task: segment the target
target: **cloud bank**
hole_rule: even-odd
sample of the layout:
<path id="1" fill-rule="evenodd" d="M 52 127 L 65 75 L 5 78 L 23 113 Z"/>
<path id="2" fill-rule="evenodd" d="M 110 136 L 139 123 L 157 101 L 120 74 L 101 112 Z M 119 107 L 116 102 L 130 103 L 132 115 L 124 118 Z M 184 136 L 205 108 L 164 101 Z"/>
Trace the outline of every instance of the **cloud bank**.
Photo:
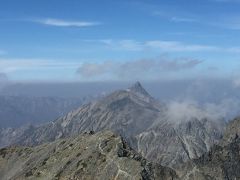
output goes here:
<path id="1" fill-rule="evenodd" d="M 215 46 L 202 44 L 190 44 L 178 41 L 155 40 L 139 41 L 128 39 L 117 40 L 109 39 L 101 39 L 99 40 L 84 40 L 85 42 L 97 44 L 100 43 L 100 45 L 103 45 L 111 50 L 126 51 L 147 51 L 152 50 L 150 51 L 167 52 L 216 52 L 235 53 L 240 53 L 240 46 L 226 47 Z"/>
<path id="2" fill-rule="evenodd" d="M 167 113 L 168 119 L 169 119 L 177 123 L 183 122 L 187 122 L 193 119 L 202 119 L 207 118 L 207 119 L 216 121 L 219 120 L 229 120 L 233 118 L 240 113 L 239 107 L 240 105 L 240 101 L 235 99 L 224 99 L 218 104 L 214 103 L 210 103 L 208 102 L 203 104 L 199 104 L 199 102 L 195 100 L 174 101 L 169 102 L 167 105 L 168 109 Z"/>
<path id="3" fill-rule="evenodd" d="M 160 78 L 161 73 L 175 73 L 180 71 L 192 69 L 202 63 L 203 61 L 195 59 L 187 58 L 183 58 L 171 59 L 162 57 L 157 59 L 142 59 L 133 61 L 123 62 L 106 61 L 101 63 L 85 63 L 80 66 L 77 70 L 77 74 L 86 79 L 108 77 L 115 77 L 115 79 L 143 79 L 156 79 Z"/>
<path id="4" fill-rule="evenodd" d="M 60 61 L 48 59 L 16 59 L 0 58 L 0 72 L 9 73 L 17 71 L 28 70 L 47 69 L 53 69 L 51 70 L 58 69 L 75 69 L 75 67 L 79 66 L 80 63 L 76 62 L 72 62 Z"/>

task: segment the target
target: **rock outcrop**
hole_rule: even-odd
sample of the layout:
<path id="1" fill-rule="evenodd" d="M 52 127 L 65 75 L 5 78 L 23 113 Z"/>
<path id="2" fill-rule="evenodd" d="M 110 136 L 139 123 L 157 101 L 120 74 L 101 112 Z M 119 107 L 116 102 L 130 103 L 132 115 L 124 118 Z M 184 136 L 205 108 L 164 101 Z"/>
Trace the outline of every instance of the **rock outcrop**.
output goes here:
<path id="1" fill-rule="evenodd" d="M 16 179 L 20 180 L 31 179 L 43 179 L 80 180 L 86 179 L 93 180 L 110 180 L 114 179 L 119 180 L 123 179 L 126 180 L 138 180 L 142 179 L 147 180 L 155 179 L 162 180 L 174 180 L 178 179 L 176 173 L 171 169 L 157 164 L 151 163 L 145 159 L 139 154 L 130 148 L 122 138 L 109 131 L 105 131 L 94 134 L 92 133 L 85 133 L 73 138 L 64 139 L 34 147 L 11 147 L 0 149 L 0 176 L 2 180 Z"/>
<path id="2" fill-rule="evenodd" d="M 240 138 L 239 138 L 232 140 L 232 142 L 224 146 L 216 145 L 213 146 L 209 152 L 205 153 L 199 158 L 189 162 L 181 166 L 186 168 L 185 169 L 178 172 L 179 175 L 185 172 L 183 176 L 182 175 L 182 179 L 189 180 L 236 180 L 240 179 Z"/>

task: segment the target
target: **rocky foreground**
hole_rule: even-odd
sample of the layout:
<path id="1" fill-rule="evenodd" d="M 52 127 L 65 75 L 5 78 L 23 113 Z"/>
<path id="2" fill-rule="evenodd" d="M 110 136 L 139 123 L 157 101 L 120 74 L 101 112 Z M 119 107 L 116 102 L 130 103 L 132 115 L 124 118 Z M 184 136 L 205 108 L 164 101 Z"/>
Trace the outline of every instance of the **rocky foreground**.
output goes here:
<path id="1" fill-rule="evenodd" d="M 152 163 L 144 158 L 128 146 L 125 140 L 120 136 L 116 135 L 110 131 L 103 131 L 95 134 L 92 132 L 81 134 L 75 137 L 56 140 L 56 141 L 33 147 L 26 147 L 14 146 L 0 149 L 0 174 L 1 180 L 15 180 L 34 179 L 52 180 L 56 179 L 63 180 L 93 180 L 97 179 L 108 180 L 114 179 L 121 180 L 126 180 L 130 179 L 135 180 L 177 180 L 236 180 L 240 179 L 240 141 L 239 134 L 232 135 L 227 131 L 221 143 L 214 145 L 209 152 L 204 153 L 200 158 L 191 160 L 181 164 L 174 170 L 156 163 Z M 234 122 L 235 125 L 234 129 L 240 128 L 240 121 L 237 119 L 230 123 L 228 130 Z"/>
<path id="2" fill-rule="evenodd" d="M 52 143 L 44 144 L 33 148 L 27 147 L 13 147 L 5 148 L 0 150 L 0 176 L 2 180 L 16 179 L 20 180 L 27 179 L 42 179 L 46 180 L 59 179 L 86 180 L 95 179 L 104 180 L 119 179 L 133 180 L 146 179 L 173 180 L 178 178 L 176 174 L 172 169 L 151 163 L 130 148 L 121 137 L 116 135 L 109 131 L 106 131 L 95 134 L 84 133 L 74 138 L 59 140 Z"/>

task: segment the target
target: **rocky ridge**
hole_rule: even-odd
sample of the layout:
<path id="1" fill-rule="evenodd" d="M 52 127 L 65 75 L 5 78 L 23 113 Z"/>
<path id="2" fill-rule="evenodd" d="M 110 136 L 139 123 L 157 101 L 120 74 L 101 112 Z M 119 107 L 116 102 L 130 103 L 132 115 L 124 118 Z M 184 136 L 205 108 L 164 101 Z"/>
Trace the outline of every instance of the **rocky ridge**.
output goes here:
<path id="1" fill-rule="evenodd" d="M 73 138 L 64 139 L 31 148 L 29 147 L 13 147 L 5 148 L 0 150 L 0 176 L 2 180 L 19 179 L 17 180 L 28 179 L 43 179 L 80 180 L 84 179 L 95 180 L 95 179 L 102 180 L 115 179 L 119 180 L 123 179 L 128 180 L 137 180 L 142 179 L 149 180 L 153 179 L 166 180 L 175 180 L 179 178 L 173 170 L 157 164 L 151 163 L 142 157 L 142 156 L 131 149 L 122 138 L 109 131 L 106 131 L 95 134 L 90 133 L 85 133 Z"/>

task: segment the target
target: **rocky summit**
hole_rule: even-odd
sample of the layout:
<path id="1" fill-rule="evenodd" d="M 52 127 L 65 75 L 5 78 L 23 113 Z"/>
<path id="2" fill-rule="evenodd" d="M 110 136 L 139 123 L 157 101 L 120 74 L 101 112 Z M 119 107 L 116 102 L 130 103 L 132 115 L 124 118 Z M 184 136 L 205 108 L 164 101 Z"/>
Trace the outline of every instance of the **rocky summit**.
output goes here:
<path id="1" fill-rule="evenodd" d="M 200 119 L 197 117 L 190 120 L 177 123 L 168 117 L 168 107 L 164 104 L 157 101 L 145 90 L 139 82 L 138 82 L 131 87 L 125 90 L 118 90 L 101 99 L 85 105 L 50 123 L 39 126 L 31 126 L 20 129 L 0 132 L 0 146 L 14 144 L 32 146 L 39 145 L 46 142 L 49 142 L 63 138 L 75 136 L 87 131 L 93 131 L 97 132 L 105 130 L 110 130 L 122 136 L 134 150 L 140 153 L 144 157 L 154 162 L 159 163 L 165 166 L 176 168 L 178 164 L 184 163 L 191 159 L 197 158 L 205 152 L 209 151 L 211 146 L 215 143 L 218 142 L 222 135 L 222 126 L 219 126 L 217 121 L 204 118 Z"/>
<path id="2" fill-rule="evenodd" d="M 174 180 L 178 179 L 176 173 L 171 169 L 157 164 L 151 163 L 130 148 L 122 138 L 109 131 L 104 131 L 95 134 L 91 133 L 85 133 L 73 138 L 64 139 L 34 147 L 35 148 L 25 147 L 14 147 L 4 148 L 0 150 L 0 174 L 1 180 L 15 180 L 36 179 L 51 180 L 55 179 L 64 180 L 110 180 L 114 179 L 119 180 L 138 180 L 142 179 L 149 180 L 153 179 L 166 180 Z"/>

